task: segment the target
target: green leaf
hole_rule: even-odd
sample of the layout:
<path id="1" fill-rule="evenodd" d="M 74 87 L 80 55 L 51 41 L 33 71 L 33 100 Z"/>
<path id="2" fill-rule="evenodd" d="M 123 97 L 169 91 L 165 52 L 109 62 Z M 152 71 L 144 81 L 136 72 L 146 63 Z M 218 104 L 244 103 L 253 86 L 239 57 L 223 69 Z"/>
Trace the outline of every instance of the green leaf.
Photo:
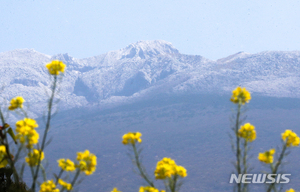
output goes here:
<path id="1" fill-rule="evenodd" d="M 20 172 L 20 179 L 22 180 L 25 166 L 25 162 L 23 162 Z"/>
<path id="2" fill-rule="evenodd" d="M 9 128 L 7 132 L 8 132 L 12 139 L 14 140 L 15 144 L 17 144 L 16 137 L 12 129 L 13 128 Z"/>

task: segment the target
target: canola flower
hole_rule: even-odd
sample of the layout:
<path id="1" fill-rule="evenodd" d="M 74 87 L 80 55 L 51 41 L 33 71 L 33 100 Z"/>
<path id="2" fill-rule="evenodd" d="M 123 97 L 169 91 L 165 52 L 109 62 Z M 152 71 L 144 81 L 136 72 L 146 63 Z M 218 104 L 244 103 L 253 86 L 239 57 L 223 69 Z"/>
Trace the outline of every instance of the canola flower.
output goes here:
<path id="1" fill-rule="evenodd" d="M 287 130 L 283 133 L 282 134 L 282 140 L 286 142 L 286 146 L 289 147 L 295 146 L 299 146 L 300 140 L 300 139 L 297 135 L 296 133 L 295 133 L 291 130 Z"/>
<path id="2" fill-rule="evenodd" d="M 54 80 L 52 90 L 52 94 L 49 100 L 48 107 L 48 116 L 47 125 L 45 130 L 42 144 L 40 150 L 36 149 L 32 149 L 33 145 L 37 144 L 39 139 L 39 135 L 35 128 L 39 127 L 34 119 L 25 118 L 16 122 L 16 128 L 15 133 L 9 125 L 5 123 L 4 119 L 2 118 L 4 125 L 0 127 L 0 131 L 2 134 L 2 139 L 4 138 L 2 130 L 5 130 L 4 134 L 8 133 L 17 144 L 16 139 L 22 144 L 19 148 L 17 155 L 18 156 L 22 149 L 23 151 L 25 144 L 29 152 L 25 158 L 26 163 L 31 167 L 32 175 L 32 183 L 30 191 L 36 191 L 36 184 L 40 182 L 37 181 L 39 174 L 39 167 L 42 169 L 41 162 L 44 158 L 44 154 L 43 150 L 46 139 L 47 132 L 49 128 L 51 116 L 51 108 L 55 94 L 57 83 L 57 75 L 64 73 L 66 65 L 61 61 L 56 61 L 49 62 L 46 66 L 50 74 L 54 76 Z M 58 177 L 59 178 L 64 171 L 73 171 L 77 168 L 77 172 L 72 182 L 73 183 L 68 183 L 61 179 L 58 179 L 57 182 L 62 186 L 63 190 L 72 190 L 72 186 L 75 182 L 81 171 L 84 171 L 86 175 L 90 175 L 95 171 L 97 162 L 95 155 L 87 150 L 83 152 L 79 152 L 77 155 L 78 165 L 68 159 L 62 159 L 58 160 L 58 166 L 62 169 Z M 8 160 L 12 160 L 10 169 L 15 171 L 13 172 L 14 182 L 17 184 L 23 180 L 19 177 L 18 173 L 15 169 L 13 160 L 14 156 L 9 153 L 8 146 L 4 145 L 0 145 L 0 168 L 6 167 L 8 163 Z M 9 110 L 14 110 L 20 108 L 23 113 L 27 117 L 26 111 L 22 110 L 25 100 L 20 96 L 11 99 L 10 103 Z M 59 192 L 60 190 L 56 188 L 56 184 L 53 180 L 49 180 L 44 182 L 40 185 L 40 192 Z M 6 144 L 5 139 L 2 143 Z M 8 131 L 4 129 L 9 128 Z M 0 113 L 2 117 L 1 109 Z M 34 166 L 38 166 L 33 169 Z"/>
<path id="3" fill-rule="evenodd" d="M 291 189 L 285 191 L 288 192 L 295 192 L 295 190 L 291 188 Z"/>
<path id="4" fill-rule="evenodd" d="M 97 161 L 97 157 L 93 154 L 91 153 L 87 150 L 83 151 L 85 152 L 78 152 L 77 155 L 77 161 L 79 161 L 79 165 L 78 163 L 77 168 L 78 166 L 81 172 L 85 172 L 86 175 L 91 175 L 96 169 Z"/>
<path id="5" fill-rule="evenodd" d="M 27 143 L 27 148 L 32 148 L 34 144 L 36 144 L 38 143 L 39 135 L 37 131 L 34 129 L 38 127 L 38 125 L 34 119 L 26 118 L 23 119 L 25 120 L 21 120 L 17 121 L 16 126 L 16 133 L 17 131 L 16 139 L 18 139 L 23 145 L 26 141 Z"/>
<path id="6" fill-rule="evenodd" d="M 37 131 L 35 130 L 30 130 L 29 129 L 28 134 L 25 135 L 19 134 L 16 135 L 16 139 L 18 139 L 23 145 L 27 140 L 28 144 L 25 146 L 28 148 L 32 148 L 34 144 L 37 144 L 38 143 L 39 135 Z"/>
<path id="7" fill-rule="evenodd" d="M 120 191 L 116 188 L 112 188 L 114 189 L 110 192 L 123 192 L 121 191 Z"/>
<path id="8" fill-rule="evenodd" d="M 123 135 L 122 139 L 123 139 L 122 143 L 125 145 L 130 144 L 135 144 L 137 142 L 141 143 L 142 141 L 142 139 L 140 137 L 143 135 L 139 132 L 134 132 L 136 133 L 130 132 L 128 133 Z"/>
<path id="9" fill-rule="evenodd" d="M 23 108 L 23 104 L 25 100 L 22 98 L 24 97 L 18 96 L 16 97 L 12 99 L 11 98 L 10 105 L 8 108 L 10 110 L 14 110 L 18 108 Z"/>
<path id="10" fill-rule="evenodd" d="M 141 186 L 139 190 L 139 192 L 165 192 L 165 190 L 159 190 L 153 187 L 149 186 L 147 186 L 143 187 L 145 186 Z"/>
<path id="11" fill-rule="evenodd" d="M 156 179 L 164 179 L 169 178 L 174 175 L 177 175 L 182 177 L 186 177 L 187 175 L 186 169 L 184 167 L 180 166 L 178 166 L 175 162 L 175 161 L 170 158 L 165 158 L 158 162 L 154 173 Z"/>
<path id="12" fill-rule="evenodd" d="M 16 126 L 17 127 L 16 131 L 19 132 L 23 130 L 24 131 L 31 129 L 37 128 L 38 126 L 38 125 L 34 119 L 26 118 L 24 118 L 24 120 L 17 121 Z"/>
<path id="13" fill-rule="evenodd" d="M 258 159 L 262 162 L 266 163 L 267 164 L 273 163 L 273 156 L 275 153 L 275 149 L 272 149 L 263 153 L 259 153 Z"/>
<path id="14" fill-rule="evenodd" d="M 175 169 L 176 169 L 175 174 L 176 174 L 182 177 L 186 177 L 187 176 L 187 172 L 185 168 L 182 166 L 176 166 Z"/>
<path id="15" fill-rule="evenodd" d="M 246 88 L 237 87 L 234 91 L 233 89 L 232 95 L 230 101 L 236 104 L 242 103 L 240 104 L 244 105 L 246 103 L 248 103 L 251 99 L 251 95 L 246 89 Z"/>
<path id="16" fill-rule="evenodd" d="M 5 145 L 1 145 L 0 148 L 0 168 L 1 168 L 5 167 L 8 163 L 7 159 L 7 155 Z"/>
<path id="17" fill-rule="evenodd" d="M 60 190 L 56 188 L 56 186 L 54 182 L 52 181 L 54 180 L 50 180 L 43 182 L 40 187 L 40 191 L 38 192 L 59 192 Z"/>
<path id="18" fill-rule="evenodd" d="M 65 171 L 74 171 L 76 168 L 74 162 L 69 159 L 60 159 L 56 162 L 58 162 L 58 166 Z"/>
<path id="19" fill-rule="evenodd" d="M 25 158 L 25 160 L 29 166 L 34 167 L 32 166 L 37 166 L 39 161 L 40 153 L 40 151 L 36 149 L 35 150 L 34 148 L 32 152 L 28 153 L 28 157 Z M 43 153 L 42 151 L 40 160 L 42 161 L 44 158 L 44 151 Z"/>
<path id="20" fill-rule="evenodd" d="M 53 60 L 52 62 L 47 64 L 46 67 L 51 75 L 59 75 L 60 71 L 62 73 L 64 73 L 64 72 L 66 65 L 61 61 L 57 60 Z"/>
<path id="21" fill-rule="evenodd" d="M 256 139 L 256 135 L 255 126 L 254 126 L 249 123 L 247 123 L 242 126 L 241 127 L 238 132 L 238 136 L 243 138 L 249 142 L 251 142 Z"/>
<path id="22" fill-rule="evenodd" d="M 62 187 L 68 190 L 72 190 L 72 185 L 71 184 L 66 182 L 61 179 L 59 179 L 58 182 Z"/>

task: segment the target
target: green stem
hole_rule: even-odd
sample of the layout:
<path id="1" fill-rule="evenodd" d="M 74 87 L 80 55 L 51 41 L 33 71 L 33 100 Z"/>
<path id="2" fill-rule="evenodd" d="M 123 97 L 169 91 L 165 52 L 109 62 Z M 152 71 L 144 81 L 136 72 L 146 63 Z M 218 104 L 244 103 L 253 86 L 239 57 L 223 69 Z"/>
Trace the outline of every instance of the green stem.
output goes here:
<path id="1" fill-rule="evenodd" d="M 28 118 L 27 112 L 22 108 L 21 109 L 21 110 L 26 118 Z"/>
<path id="2" fill-rule="evenodd" d="M 177 178 L 178 178 L 177 174 L 175 174 L 172 181 L 171 188 L 170 186 L 171 192 L 176 192 L 176 186 Z"/>
<path id="3" fill-rule="evenodd" d="M 34 177 L 34 171 L 32 166 L 30 166 L 30 170 L 31 170 L 32 177 Z"/>
<path id="4" fill-rule="evenodd" d="M 243 169 L 243 174 L 247 174 L 247 145 L 248 143 L 246 139 L 244 141 L 244 148 L 243 161 L 243 165 L 244 171 Z M 246 182 L 243 186 L 242 192 L 243 190 L 243 192 L 247 192 L 247 183 Z"/>
<path id="5" fill-rule="evenodd" d="M 43 175 L 44 182 L 47 181 L 46 173 L 45 169 L 41 163 L 40 165 Z"/>
<path id="6" fill-rule="evenodd" d="M 14 162 L 11 156 L 11 155 L 8 143 L 6 131 L 4 135 L 4 140 L 1 139 L 1 143 L 5 146 L 8 159 L 8 161 L 10 165 L 12 170 L 13 170 L 13 174 L 14 178 L 16 184 L 19 184 L 19 177 L 14 165 Z M 6 123 L 5 124 L 5 120 L 1 110 L 1 107 L 0 109 L 0 116 L 2 123 L 3 127 L 4 127 Z"/>
<path id="7" fill-rule="evenodd" d="M 139 171 L 140 171 L 140 174 L 151 187 L 155 187 L 153 183 L 153 182 L 150 181 L 144 172 L 141 166 L 141 162 L 140 164 L 138 153 L 134 142 L 132 145 L 134 152 L 135 157 L 135 161 Z"/>
<path id="8" fill-rule="evenodd" d="M 278 160 L 275 165 L 275 167 L 272 166 L 272 164 L 271 164 L 272 174 L 276 174 L 278 170 L 279 166 L 281 163 L 284 156 L 285 152 L 287 148 L 286 141 L 283 145 L 283 148 L 280 155 Z M 267 192 L 271 192 L 271 191 L 275 186 L 275 182 L 273 183 L 271 183 L 268 188 Z"/>
<path id="9" fill-rule="evenodd" d="M 59 179 L 64 171 L 65 170 L 61 169 L 57 178 L 56 179 L 55 185 L 57 185 Z"/>
<path id="10" fill-rule="evenodd" d="M 22 149 L 22 144 L 18 149 L 17 153 L 14 159 L 15 159 L 14 163 L 16 163 L 16 162 L 19 157 L 19 155 Z"/>
<path id="11" fill-rule="evenodd" d="M 31 172 L 33 178 L 34 176 L 34 170 L 33 166 L 31 166 L 29 165 Z M 28 149 L 28 154 L 32 153 L 31 152 L 31 149 L 29 147 Z"/>
<path id="12" fill-rule="evenodd" d="M 38 164 L 33 180 L 32 186 L 31 188 L 32 192 L 35 192 L 36 181 L 38 176 L 39 169 L 41 161 L 41 153 L 44 151 L 45 143 L 48 131 L 50 127 L 51 114 L 52 110 L 52 106 L 54 98 L 56 86 L 57 84 L 57 77 L 58 76 L 54 75 L 54 80 L 52 88 L 52 94 L 49 101 L 48 106 L 48 113 L 46 127 L 45 129 L 43 138 L 41 148 L 39 151 L 40 152 Z"/>
<path id="13" fill-rule="evenodd" d="M 170 181 L 169 183 L 166 179 L 164 180 L 163 181 L 163 182 L 165 186 L 166 191 L 168 191 L 169 187 L 170 189 L 169 185 Z"/>
<path id="14" fill-rule="evenodd" d="M 23 162 L 20 172 L 20 180 L 22 181 L 24 171 L 25 167 L 25 162 Z"/>
<path id="15" fill-rule="evenodd" d="M 72 182 L 71 183 L 72 189 L 77 179 L 80 174 L 80 168 L 78 168 L 75 176 Z M 62 192 L 66 189 L 64 187 L 61 192 Z"/>
<path id="16" fill-rule="evenodd" d="M 240 160 L 241 156 L 240 151 L 241 153 L 240 148 L 240 139 L 238 135 L 239 125 L 240 112 L 241 108 L 241 103 L 238 103 L 238 106 L 237 115 L 235 127 L 236 141 L 236 147 L 237 145 L 236 154 L 237 162 L 237 166 L 236 168 L 238 173 L 237 173 L 238 175 L 241 174 L 241 169 Z M 238 192 L 241 192 L 241 183 L 239 182 L 238 184 L 237 182 Z"/>

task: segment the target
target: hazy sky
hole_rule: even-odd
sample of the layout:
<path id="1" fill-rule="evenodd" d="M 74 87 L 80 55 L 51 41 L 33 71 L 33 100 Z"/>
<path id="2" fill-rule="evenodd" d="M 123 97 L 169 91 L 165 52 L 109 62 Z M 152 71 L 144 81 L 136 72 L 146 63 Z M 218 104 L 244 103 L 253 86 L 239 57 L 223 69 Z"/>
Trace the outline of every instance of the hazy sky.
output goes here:
<path id="1" fill-rule="evenodd" d="M 0 0 L 0 52 L 23 48 L 32 48 L 40 52 L 51 55 L 59 53 L 68 53 L 75 58 L 83 58 L 97 55 L 125 47 L 140 40 L 152 40 L 161 39 L 172 43 L 181 53 L 199 55 L 215 60 L 240 51 L 252 53 L 269 50 L 280 50 L 285 51 L 300 50 L 300 2 L 295 0 L 281 1 L 269 0 L 159 0 L 68 0 Z"/>

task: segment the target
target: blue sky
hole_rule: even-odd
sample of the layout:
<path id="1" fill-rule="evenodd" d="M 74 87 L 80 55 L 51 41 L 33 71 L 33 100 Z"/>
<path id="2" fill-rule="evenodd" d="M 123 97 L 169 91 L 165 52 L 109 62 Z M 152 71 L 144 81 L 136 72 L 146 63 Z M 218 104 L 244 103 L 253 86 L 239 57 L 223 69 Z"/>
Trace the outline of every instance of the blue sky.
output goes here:
<path id="1" fill-rule="evenodd" d="M 242 51 L 253 53 L 269 50 L 276 50 L 287 51 L 300 50 L 300 2 L 295 0 L 284 1 L 268 0 L 211 0 L 207 1 L 197 0 L 106 0 L 42 0 L 0 0 L 0 52 L 8 51 L 21 48 L 32 48 L 40 52 L 51 55 L 59 53 L 68 53 L 75 58 L 83 58 L 97 55 L 122 48 L 140 40 L 152 40 L 161 39 L 172 43 L 181 53 L 188 54 L 201 55 L 209 59 L 218 59 Z"/>

